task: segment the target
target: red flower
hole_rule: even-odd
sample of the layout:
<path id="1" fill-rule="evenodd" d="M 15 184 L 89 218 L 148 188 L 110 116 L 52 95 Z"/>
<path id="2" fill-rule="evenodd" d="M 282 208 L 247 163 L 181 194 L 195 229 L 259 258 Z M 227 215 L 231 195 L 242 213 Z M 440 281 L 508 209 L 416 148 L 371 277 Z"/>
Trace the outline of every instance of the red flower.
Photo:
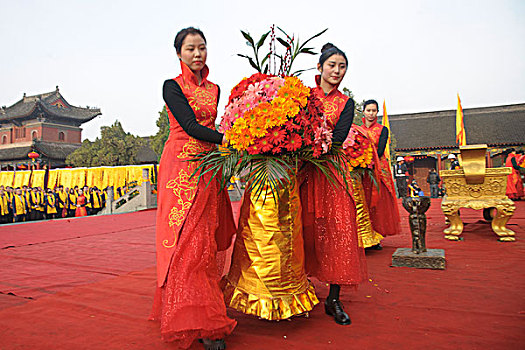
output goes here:
<path id="1" fill-rule="evenodd" d="M 286 136 L 286 134 L 285 130 L 280 127 L 276 126 L 268 130 L 268 139 L 273 145 L 277 145 L 284 141 Z"/>
<path id="2" fill-rule="evenodd" d="M 294 151 L 300 148 L 302 144 L 302 140 L 300 136 L 297 134 L 292 134 L 288 136 L 285 141 L 285 148 L 289 151 Z"/>
<path id="3" fill-rule="evenodd" d="M 282 152 L 282 147 L 275 147 L 272 149 L 272 153 L 274 154 L 278 154 Z"/>
<path id="4" fill-rule="evenodd" d="M 268 75 L 260 73 L 256 73 L 254 74 L 248 78 L 244 79 L 232 89 L 229 99 L 229 103 L 230 103 L 235 99 L 241 96 L 246 90 L 248 86 L 254 83 L 259 82 L 267 78 L 269 76 Z"/>
<path id="5" fill-rule="evenodd" d="M 293 119 L 289 119 L 284 125 L 285 129 L 290 132 L 293 132 L 301 130 L 301 126 L 294 121 Z"/>
<path id="6" fill-rule="evenodd" d="M 265 137 L 260 139 L 258 139 L 255 143 L 255 145 L 257 145 L 262 153 L 266 153 L 271 151 L 273 147 L 273 146 L 270 141 L 269 143 L 268 136 Z"/>
<path id="7" fill-rule="evenodd" d="M 247 148 L 247 152 L 252 155 L 257 154 L 258 154 L 262 153 L 260 148 L 257 144 L 253 144 Z"/>

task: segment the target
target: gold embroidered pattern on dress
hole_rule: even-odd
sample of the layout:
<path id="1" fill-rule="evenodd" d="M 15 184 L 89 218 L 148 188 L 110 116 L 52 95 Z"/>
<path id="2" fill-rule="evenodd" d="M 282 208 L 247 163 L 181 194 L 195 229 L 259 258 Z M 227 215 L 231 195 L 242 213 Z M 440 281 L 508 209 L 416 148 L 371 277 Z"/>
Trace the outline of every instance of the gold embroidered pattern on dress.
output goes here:
<path id="1" fill-rule="evenodd" d="M 183 169 L 180 169 L 178 177 L 169 181 L 165 187 L 171 189 L 177 198 L 177 206 L 172 207 L 168 218 L 170 227 L 182 225 L 186 212 L 191 206 L 197 190 L 197 178 L 195 177 L 190 179 L 190 174 Z M 162 242 L 163 246 L 167 248 L 171 248 L 175 246 L 177 241 L 177 237 L 174 237 L 173 243 L 171 245 L 167 239 Z"/>
<path id="2" fill-rule="evenodd" d="M 337 112 L 339 108 L 339 104 L 345 100 L 338 96 L 337 96 L 332 100 L 334 101 L 330 101 L 325 98 L 322 99 L 323 105 L 323 112 L 326 117 L 332 122 L 337 122 L 333 119 L 337 116 Z"/>
<path id="3" fill-rule="evenodd" d="M 216 111 L 216 96 L 211 92 L 207 89 L 212 86 L 206 86 L 205 90 L 199 87 L 198 87 L 193 91 L 193 95 L 188 97 L 188 102 L 192 108 L 195 112 L 199 111 L 201 107 L 208 110 L 206 111 L 213 115 Z M 207 113 L 202 112 L 200 117 L 206 117 Z"/>
<path id="4" fill-rule="evenodd" d="M 187 159 L 191 158 L 204 151 L 209 150 L 210 150 L 210 147 L 206 147 L 203 143 L 193 138 L 190 138 L 188 142 L 184 145 L 181 152 L 177 157 L 177 158 L 182 159 Z M 209 145 L 212 147 L 214 146 Z"/>

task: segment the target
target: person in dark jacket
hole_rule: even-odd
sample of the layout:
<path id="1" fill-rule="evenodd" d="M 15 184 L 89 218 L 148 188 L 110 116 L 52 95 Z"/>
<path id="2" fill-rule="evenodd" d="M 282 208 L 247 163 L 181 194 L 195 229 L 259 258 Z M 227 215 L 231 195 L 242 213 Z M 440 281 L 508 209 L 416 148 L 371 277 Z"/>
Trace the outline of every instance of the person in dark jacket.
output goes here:
<path id="1" fill-rule="evenodd" d="M 402 198 L 407 196 L 408 174 L 408 169 L 404 162 L 404 158 L 398 155 L 397 159 L 397 163 L 394 167 L 394 176 L 396 181 L 396 185 L 398 193 L 398 198 Z"/>
<path id="2" fill-rule="evenodd" d="M 431 198 L 438 198 L 439 184 L 441 180 L 438 173 L 437 173 L 435 169 L 431 169 L 428 175 L 426 180 L 429 185 L 430 189 L 430 194 Z"/>

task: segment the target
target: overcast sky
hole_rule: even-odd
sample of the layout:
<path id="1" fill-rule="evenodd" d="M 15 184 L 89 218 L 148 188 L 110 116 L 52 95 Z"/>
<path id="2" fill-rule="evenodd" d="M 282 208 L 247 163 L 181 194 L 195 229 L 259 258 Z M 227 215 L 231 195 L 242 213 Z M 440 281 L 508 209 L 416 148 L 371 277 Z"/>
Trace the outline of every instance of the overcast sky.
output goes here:
<path id="1" fill-rule="evenodd" d="M 349 70 L 341 86 L 353 90 L 357 100 L 375 98 L 381 103 L 385 98 L 389 114 L 455 109 L 457 91 L 465 108 L 508 104 L 525 102 L 525 1 L 484 0 L 360 1 L 285 1 L 222 1 L 216 0 L 156 1 L 106 0 L 72 1 L 0 0 L 0 105 L 9 106 L 20 100 L 24 92 L 30 95 L 52 91 L 58 84 L 65 99 L 73 105 L 100 107 L 103 115 L 83 125 L 83 137 L 92 140 L 100 134 L 100 126 L 120 120 L 125 130 L 144 137 L 157 132 L 155 122 L 163 105 L 161 90 L 164 80 L 178 75 L 181 71 L 172 42 L 177 31 L 188 26 L 196 26 L 204 31 L 208 42 L 209 79 L 222 87 L 219 117 L 232 87 L 245 76 L 251 75 L 255 71 L 235 53 L 250 53 L 239 30 L 243 29 L 258 37 L 274 23 L 304 39 L 328 27 L 328 32 L 313 42 L 317 52 L 324 43 L 331 42 L 347 53 L 349 61 Z M 295 69 L 314 67 L 319 57 L 306 55 L 295 64 Z M 307 85 L 313 85 L 314 71 L 300 76 Z"/>

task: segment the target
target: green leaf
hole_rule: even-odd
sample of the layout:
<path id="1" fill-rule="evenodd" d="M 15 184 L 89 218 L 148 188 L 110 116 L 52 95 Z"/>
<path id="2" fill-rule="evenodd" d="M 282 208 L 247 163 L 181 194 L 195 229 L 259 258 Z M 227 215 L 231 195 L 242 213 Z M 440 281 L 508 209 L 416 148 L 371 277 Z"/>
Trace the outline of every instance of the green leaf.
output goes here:
<path id="1" fill-rule="evenodd" d="M 296 71 L 291 74 L 293 76 L 297 76 L 306 71 L 317 69 L 314 67 L 311 68 L 299 70 Z"/>
<path id="2" fill-rule="evenodd" d="M 327 27 L 326 29 L 325 29 L 311 37 L 303 43 L 300 47 L 301 50 L 307 43 L 315 38 L 316 38 L 325 33 L 328 29 Z"/>
<path id="3" fill-rule="evenodd" d="M 251 66 L 255 69 L 260 72 L 261 71 L 260 67 L 257 66 L 255 62 L 254 62 L 252 58 L 248 57 L 249 62 Z"/>
<path id="4" fill-rule="evenodd" d="M 254 41 L 250 35 L 250 34 L 246 32 L 245 33 L 242 29 L 241 32 L 244 37 L 248 42 L 251 45 L 248 45 L 254 47 L 255 45 L 254 46 Z"/>
<path id="5" fill-rule="evenodd" d="M 291 46 L 288 42 L 283 39 L 279 37 L 276 38 L 278 42 L 286 48 L 289 48 Z"/>
<path id="6" fill-rule="evenodd" d="M 299 53 L 304 53 L 314 55 L 318 54 L 317 53 L 312 51 L 313 48 L 304 48 L 300 50 Z"/>
<path id="7" fill-rule="evenodd" d="M 263 45 L 267 37 L 270 33 L 270 31 L 268 31 L 268 32 L 262 35 L 258 42 L 256 46 L 258 50 L 262 45 Z"/>
<path id="8" fill-rule="evenodd" d="M 278 30 L 279 30 L 284 34 L 285 34 L 288 39 L 288 40 L 292 41 L 292 37 L 289 36 L 283 29 L 278 26 L 277 25 Z"/>

